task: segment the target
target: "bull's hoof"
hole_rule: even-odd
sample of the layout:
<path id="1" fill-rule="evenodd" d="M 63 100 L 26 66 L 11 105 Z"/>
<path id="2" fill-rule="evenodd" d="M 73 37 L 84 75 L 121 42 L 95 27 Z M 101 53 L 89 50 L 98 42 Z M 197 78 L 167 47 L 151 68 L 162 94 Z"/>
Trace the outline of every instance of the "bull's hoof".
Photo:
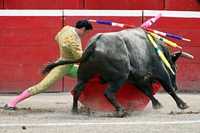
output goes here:
<path id="1" fill-rule="evenodd" d="M 79 110 L 80 113 L 85 113 L 89 116 L 92 114 L 91 109 L 85 106 L 81 106 Z"/>
<path id="2" fill-rule="evenodd" d="M 79 113 L 78 110 L 79 109 L 72 109 L 71 113 L 72 111 L 72 115 L 73 113 L 75 115 Z"/>
<path id="3" fill-rule="evenodd" d="M 162 108 L 163 107 L 159 102 L 157 103 L 152 105 L 153 107 L 153 109 L 157 110 Z"/>
<path id="4" fill-rule="evenodd" d="M 162 107 L 161 103 L 156 99 L 152 100 L 152 105 L 153 109 L 161 109 Z"/>
<path id="5" fill-rule="evenodd" d="M 178 103 L 178 107 L 183 110 L 189 108 L 189 106 L 185 103 L 184 102 L 179 104 Z"/>
<path id="6" fill-rule="evenodd" d="M 128 114 L 124 109 L 120 109 L 117 111 L 116 112 L 115 116 L 121 118 L 122 118 L 128 115 Z"/>

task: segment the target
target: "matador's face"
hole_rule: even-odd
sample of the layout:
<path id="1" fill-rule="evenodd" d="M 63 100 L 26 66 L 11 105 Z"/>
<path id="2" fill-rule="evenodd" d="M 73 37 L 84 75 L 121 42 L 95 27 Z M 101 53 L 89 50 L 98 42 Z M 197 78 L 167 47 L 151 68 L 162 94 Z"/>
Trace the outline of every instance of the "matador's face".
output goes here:
<path id="1" fill-rule="evenodd" d="M 79 28 L 79 33 L 78 33 L 80 37 L 83 37 L 88 34 L 91 30 L 86 30 L 85 28 L 81 28 L 80 30 Z"/>

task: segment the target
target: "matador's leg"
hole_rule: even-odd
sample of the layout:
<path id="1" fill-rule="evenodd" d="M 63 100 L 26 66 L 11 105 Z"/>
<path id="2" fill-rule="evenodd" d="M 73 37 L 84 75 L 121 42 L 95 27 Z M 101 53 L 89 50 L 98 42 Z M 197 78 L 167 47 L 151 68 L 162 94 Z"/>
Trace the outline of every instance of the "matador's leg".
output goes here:
<path id="1" fill-rule="evenodd" d="M 67 73 L 66 69 L 67 70 L 69 66 L 67 65 L 61 65 L 63 66 L 59 66 L 53 69 L 48 74 L 44 79 L 37 84 L 29 88 L 24 91 L 19 95 L 10 100 L 6 106 L 11 109 L 12 108 L 14 109 L 16 107 L 17 103 L 18 103 L 26 99 L 31 96 L 38 94 L 47 90 L 51 85 L 56 84 L 54 83 L 63 77 L 63 76 L 67 74 Z"/>

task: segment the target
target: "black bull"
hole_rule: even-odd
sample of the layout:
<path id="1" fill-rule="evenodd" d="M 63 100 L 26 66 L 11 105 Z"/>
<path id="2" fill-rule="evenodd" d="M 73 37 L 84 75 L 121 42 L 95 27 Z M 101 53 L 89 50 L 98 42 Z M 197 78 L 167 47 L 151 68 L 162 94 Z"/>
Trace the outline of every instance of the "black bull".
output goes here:
<path id="1" fill-rule="evenodd" d="M 155 49 L 149 40 L 145 31 L 140 28 L 132 29 L 123 30 L 118 32 L 104 33 L 95 35 L 91 40 L 82 57 L 75 61 L 61 61 L 54 63 L 48 65 L 44 70 L 44 72 L 48 72 L 53 68 L 59 65 L 74 63 L 80 63 L 78 71 L 78 81 L 74 89 L 73 108 L 73 112 L 78 112 L 78 106 L 77 102 L 86 82 L 90 79 L 95 75 L 98 74 L 100 78 L 101 83 L 108 83 L 109 85 L 104 94 L 108 101 L 115 107 L 116 111 L 119 116 L 123 116 L 125 112 L 123 108 L 118 102 L 115 97 L 115 94 L 120 87 L 127 81 L 133 84 L 145 94 L 145 95 L 149 97 L 151 101 L 154 108 L 160 108 L 161 105 L 157 99 L 153 96 L 151 87 L 152 83 L 157 82 L 157 81 L 161 84 L 165 91 L 171 95 L 180 109 L 184 109 L 188 108 L 187 104 L 180 98 L 179 98 L 175 92 L 177 88 L 176 81 L 176 75 L 173 75 L 169 69 L 163 63 L 157 53 Z M 174 72 L 176 73 L 176 68 L 175 63 L 178 58 L 182 55 L 182 52 L 178 52 L 173 54 L 170 53 L 168 48 L 162 44 L 159 40 L 155 40 L 162 51 L 168 60 Z"/>

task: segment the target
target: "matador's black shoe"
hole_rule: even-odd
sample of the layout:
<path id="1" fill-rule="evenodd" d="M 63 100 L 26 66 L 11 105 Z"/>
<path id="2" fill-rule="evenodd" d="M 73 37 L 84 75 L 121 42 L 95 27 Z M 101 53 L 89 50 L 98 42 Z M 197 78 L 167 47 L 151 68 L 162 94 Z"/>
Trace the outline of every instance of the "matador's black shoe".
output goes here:
<path id="1" fill-rule="evenodd" d="M 7 105 L 9 104 L 7 104 L 2 108 L 5 110 L 16 110 L 16 107 L 11 107 Z"/>

